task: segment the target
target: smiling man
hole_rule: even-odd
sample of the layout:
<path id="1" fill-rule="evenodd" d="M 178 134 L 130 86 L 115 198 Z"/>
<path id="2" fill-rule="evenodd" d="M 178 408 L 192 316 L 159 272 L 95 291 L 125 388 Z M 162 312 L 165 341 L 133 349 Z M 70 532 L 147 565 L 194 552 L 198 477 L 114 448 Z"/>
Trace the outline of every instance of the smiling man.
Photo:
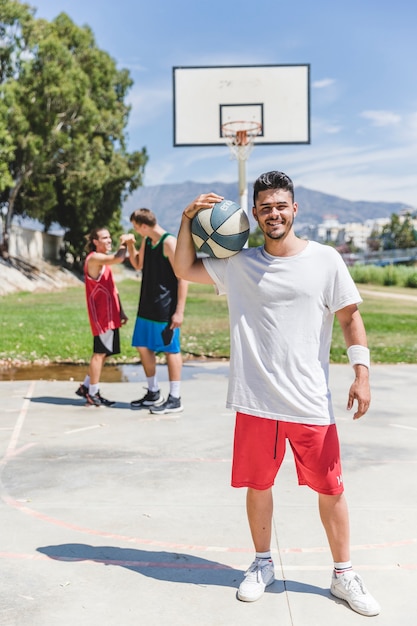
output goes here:
<path id="1" fill-rule="evenodd" d="M 249 248 L 227 259 L 196 258 L 191 232 L 191 221 L 198 211 L 210 207 L 223 198 L 214 193 L 203 194 L 186 207 L 182 217 L 175 257 L 176 274 L 185 280 L 216 285 L 217 292 L 227 294 L 230 315 L 231 355 L 227 406 L 236 411 L 236 418 L 232 476 L 232 487 L 247 487 L 247 513 L 256 554 L 238 590 L 238 598 L 243 601 L 256 601 L 274 580 L 274 567 L 271 556 L 271 532 L 273 508 L 272 486 L 284 457 L 287 440 L 293 452 L 299 484 L 308 486 L 318 493 L 320 516 L 326 532 L 334 563 L 331 585 L 332 594 L 347 601 L 353 610 L 368 616 L 377 615 L 381 608 L 364 586 L 361 578 L 353 571 L 350 559 L 349 519 L 343 484 L 339 443 L 328 383 L 330 349 L 334 316 L 338 319 L 344 334 L 349 360 L 354 370 L 354 378 L 348 393 L 347 409 L 356 408 L 353 418 L 358 419 L 367 412 L 370 402 L 369 373 L 370 360 L 365 330 L 357 305 L 361 298 L 342 258 L 333 248 L 297 237 L 292 226 L 298 209 L 291 180 L 284 172 L 272 171 L 261 175 L 254 183 L 253 216 L 264 235 L 264 246 Z"/>
<path id="2" fill-rule="evenodd" d="M 86 405 L 101 406 L 113 406 L 115 402 L 107 399 L 102 396 L 99 389 L 100 378 L 106 357 L 120 353 L 120 344 L 119 329 L 128 319 L 122 308 L 118 291 L 114 282 L 111 265 L 123 263 L 127 249 L 126 245 L 123 241 L 116 253 L 111 253 L 112 245 L 112 238 L 107 228 L 95 228 L 86 237 L 87 242 L 85 247 L 87 254 L 84 264 L 84 273 L 87 309 L 93 338 L 93 352 L 86 377 L 75 393 L 86 400 Z"/>

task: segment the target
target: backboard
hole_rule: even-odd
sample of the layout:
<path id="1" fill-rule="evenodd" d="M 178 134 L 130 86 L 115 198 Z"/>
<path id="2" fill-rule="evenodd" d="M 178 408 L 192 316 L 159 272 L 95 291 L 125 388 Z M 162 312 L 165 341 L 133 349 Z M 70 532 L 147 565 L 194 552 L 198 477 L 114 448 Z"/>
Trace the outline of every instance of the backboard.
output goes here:
<path id="1" fill-rule="evenodd" d="M 262 127 L 255 139 L 255 144 L 310 144 L 310 104 L 309 65 L 254 65 L 250 66 L 229 66 L 173 67 L 174 116 L 174 146 L 213 146 L 226 144 L 222 129 L 225 122 L 254 122 Z"/>

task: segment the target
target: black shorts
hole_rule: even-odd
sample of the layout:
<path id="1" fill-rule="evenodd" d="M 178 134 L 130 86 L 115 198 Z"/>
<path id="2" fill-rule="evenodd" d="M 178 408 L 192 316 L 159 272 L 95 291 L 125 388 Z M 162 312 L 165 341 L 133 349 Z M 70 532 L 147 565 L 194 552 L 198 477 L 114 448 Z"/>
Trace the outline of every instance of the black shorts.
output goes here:
<path id="1" fill-rule="evenodd" d="M 120 341 L 119 328 L 115 329 L 111 329 L 100 335 L 94 336 L 93 347 L 93 352 L 97 354 L 106 354 L 106 356 L 109 356 L 120 353 Z"/>

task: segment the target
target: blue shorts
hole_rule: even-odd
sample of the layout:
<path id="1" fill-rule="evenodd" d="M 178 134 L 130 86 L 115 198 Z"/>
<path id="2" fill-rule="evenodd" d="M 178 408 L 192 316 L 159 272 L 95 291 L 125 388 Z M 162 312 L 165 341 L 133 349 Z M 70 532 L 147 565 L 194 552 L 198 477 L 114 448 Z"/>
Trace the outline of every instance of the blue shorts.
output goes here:
<path id="1" fill-rule="evenodd" d="M 173 331 L 173 335 L 170 342 L 167 346 L 163 340 L 162 333 L 167 326 L 167 322 L 160 322 L 148 320 L 143 318 L 137 317 L 132 338 L 132 347 L 145 347 L 155 352 L 176 353 L 180 353 L 180 329 L 176 327 Z"/>

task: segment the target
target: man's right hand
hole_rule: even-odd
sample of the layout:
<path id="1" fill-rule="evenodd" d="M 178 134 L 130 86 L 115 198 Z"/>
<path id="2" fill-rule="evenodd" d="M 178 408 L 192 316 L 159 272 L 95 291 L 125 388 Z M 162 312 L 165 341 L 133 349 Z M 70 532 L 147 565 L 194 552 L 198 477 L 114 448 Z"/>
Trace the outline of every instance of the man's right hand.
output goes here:
<path id="1" fill-rule="evenodd" d="M 135 236 L 131 233 L 126 233 L 120 236 L 120 241 L 121 245 L 124 245 L 130 242 L 136 243 L 135 242 Z"/>
<path id="2" fill-rule="evenodd" d="M 192 202 L 184 209 L 183 213 L 188 219 L 192 220 L 199 211 L 203 209 L 213 208 L 214 204 L 222 201 L 224 197 L 214 193 L 215 192 L 210 192 L 205 194 L 201 194 Z"/>

